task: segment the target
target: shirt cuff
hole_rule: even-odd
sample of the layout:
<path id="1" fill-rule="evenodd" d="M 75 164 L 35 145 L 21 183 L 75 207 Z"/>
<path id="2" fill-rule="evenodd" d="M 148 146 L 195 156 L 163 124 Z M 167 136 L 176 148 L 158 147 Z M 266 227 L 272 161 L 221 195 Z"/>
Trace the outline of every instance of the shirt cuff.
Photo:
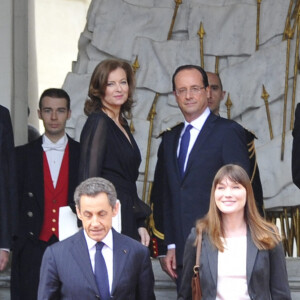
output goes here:
<path id="1" fill-rule="evenodd" d="M 6 248 L 0 248 L 0 250 L 7 251 L 5 252 L 10 252 L 10 249 Z"/>
<path id="2" fill-rule="evenodd" d="M 169 244 L 167 247 L 168 250 L 173 249 L 177 248 L 176 247 L 176 245 L 174 244 Z"/>

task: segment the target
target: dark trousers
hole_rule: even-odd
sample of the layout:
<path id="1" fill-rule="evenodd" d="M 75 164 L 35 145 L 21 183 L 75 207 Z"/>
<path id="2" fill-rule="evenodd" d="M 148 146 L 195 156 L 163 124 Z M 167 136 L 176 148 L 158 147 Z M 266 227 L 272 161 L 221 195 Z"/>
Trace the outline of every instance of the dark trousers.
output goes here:
<path id="1" fill-rule="evenodd" d="M 26 239 L 24 240 L 21 239 L 16 241 L 15 245 L 12 252 L 11 279 L 11 300 L 37 300 L 38 283 L 39 285 L 40 268 L 41 264 L 43 255 L 47 247 L 48 246 L 58 241 L 57 236 L 52 236 L 48 242 L 46 242 L 39 240 Z"/>

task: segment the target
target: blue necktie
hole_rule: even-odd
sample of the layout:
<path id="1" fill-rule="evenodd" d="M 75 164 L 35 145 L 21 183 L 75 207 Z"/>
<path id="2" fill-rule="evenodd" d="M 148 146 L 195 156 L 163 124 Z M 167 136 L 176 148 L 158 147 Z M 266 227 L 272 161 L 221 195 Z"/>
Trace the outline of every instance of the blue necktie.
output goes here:
<path id="1" fill-rule="evenodd" d="M 96 245 L 95 264 L 95 276 L 99 291 L 100 292 L 101 300 L 106 300 L 110 299 L 109 283 L 108 278 L 108 274 L 106 264 L 104 258 L 102 254 L 102 249 L 104 245 L 104 243 L 99 241 Z"/>
<path id="2" fill-rule="evenodd" d="M 181 177 L 183 177 L 184 173 L 184 166 L 187 154 L 190 138 L 190 131 L 193 127 L 193 126 L 189 124 L 186 128 L 183 135 L 182 136 L 180 144 L 180 146 L 178 160 L 178 164 L 180 172 Z"/>

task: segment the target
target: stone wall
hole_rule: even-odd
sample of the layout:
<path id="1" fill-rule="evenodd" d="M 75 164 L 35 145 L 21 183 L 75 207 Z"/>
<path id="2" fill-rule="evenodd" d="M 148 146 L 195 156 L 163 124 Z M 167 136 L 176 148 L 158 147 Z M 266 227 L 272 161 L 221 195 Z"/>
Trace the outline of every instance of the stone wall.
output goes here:
<path id="1" fill-rule="evenodd" d="M 256 142 L 257 155 L 263 187 L 266 208 L 299 204 L 300 192 L 292 183 L 290 162 L 292 140 L 290 127 L 293 78 L 294 74 L 295 38 L 290 40 L 290 59 L 289 68 L 284 156 L 282 161 L 281 156 L 286 69 L 287 40 L 282 39 L 289 7 L 289 0 L 261 0 L 260 14 L 259 48 L 256 52 L 257 0 L 186 0 L 179 6 L 171 38 L 167 39 L 175 5 L 174 0 L 120 0 L 116 1 L 104 0 L 93 0 L 89 9 L 86 27 L 80 38 L 78 60 L 73 63 L 73 71 L 68 74 L 63 87 L 71 94 L 73 115 L 68 125 L 69 132 L 78 139 L 85 120 L 83 109 L 91 73 L 98 62 L 109 57 L 117 57 L 133 63 L 137 57 L 140 66 L 136 72 L 137 86 L 133 122 L 135 129 L 134 135 L 142 152 L 143 162 L 140 168 L 139 191 L 143 185 L 149 129 L 147 117 L 156 93 L 159 93 L 151 141 L 148 181 L 152 181 L 157 149 L 160 140 L 155 137 L 163 130 L 174 125 L 183 119 L 171 91 L 171 77 L 176 67 L 182 64 L 200 64 L 200 41 L 198 33 L 201 21 L 205 32 L 203 43 L 205 70 L 214 71 L 216 66 L 216 56 L 219 60 L 218 69 L 225 89 L 229 94 L 233 104 L 230 117 L 255 133 L 258 138 Z M 271 140 L 265 104 L 261 97 L 263 84 L 269 95 L 268 100 L 273 136 Z M 221 107 L 221 115 L 227 118 L 227 110 L 224 100 Z M 300 101 L 298 83 L 296 97 L 296 102 Z"/>

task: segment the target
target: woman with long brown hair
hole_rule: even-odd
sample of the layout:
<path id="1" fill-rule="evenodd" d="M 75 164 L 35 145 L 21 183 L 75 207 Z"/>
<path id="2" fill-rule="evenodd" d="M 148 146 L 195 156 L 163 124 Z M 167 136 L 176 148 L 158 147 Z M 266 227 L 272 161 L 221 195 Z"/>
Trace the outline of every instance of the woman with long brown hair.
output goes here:
<path id="1" fill-rule="evenodd" d="M 148 246 L 150 239 L 149 235 L 145 227 L 145 220 L 146 216 L 136 214 L 134 208 L 136 201 L 141 201 L 137 194 L 136 181 L 138 177 L 141 158 L 139 149 L 131 133 L 126 119 L 131 117 L 131 109 L 133 102 L 133 96 L 135 85 L 134 73 L 130 65 L 125 61 L 114 59 L 108 59 L 99 63 L 96 67 L 91 77 L 88 94 L 90 99 L 86 100 L 84 110 L 88 118 L 82 131 L 80 140 L 81 148 L 81 153 L 79 177 L 81 181 L 91 177 L 102 177 L 112 182 L 116 189 L 118 197 L 121 203 L 122 233 L 136 239 L 140 240 L 144 245 Z"/>
<path id="2" fill-rule="evenodd" d="M 228 164 L 222 167 L 215 176 L 212 187 L 209 211 L 203 219 L 198 220 L 186 243 L 184 256 L 183 277 L 178 299 L 191 299 L 191 280 L 196 257 L 196 246 L 198 235 L 202 231 L 202 247 L 200 261 L 200 279 L 203 300 L 239 300 L 258 299 L 262 300 L 273 299 L 291 299 L 287 276 L 285 258 L 279 233 L 275 225 L 264 220 L 260 215 L 257 209 L 250 180 L 244 169 L 237 165 Z"/>

